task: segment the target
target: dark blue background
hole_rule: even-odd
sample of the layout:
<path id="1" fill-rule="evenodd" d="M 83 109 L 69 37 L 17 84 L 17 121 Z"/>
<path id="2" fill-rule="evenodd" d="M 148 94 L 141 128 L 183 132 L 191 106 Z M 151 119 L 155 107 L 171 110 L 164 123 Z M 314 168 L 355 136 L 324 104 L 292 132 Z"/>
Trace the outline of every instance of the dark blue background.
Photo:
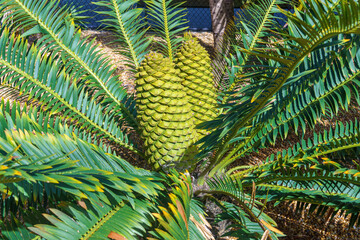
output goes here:
<path id="1" fill-rule="evenodd" d="M 81 10 L 85 11 L 84 15 L 89 16 L 89 18 L 85 20 L 87 21 L 85 28 L 96 29 L 101 28 L 101 19 L 105 18 L 94 11 L 98 10 L 104 10 L 99 8 L 99 6 L 90 3 L 97 0 L 90 1 L 92 0 L 60 0 L 60 4 L 63 5 L 68 4 L 73 6 Z M 187 8 L 187 14 L 188 26 L 190 30 L 196 30 L 211 31 L 212 27 L 211 26 L 211 17 L 209 8 Z M 237 11 L 240 11 L 240 9 L 235 9 L 235 16 Z M 285 23 L 284 20 L 280 22 Z"/>

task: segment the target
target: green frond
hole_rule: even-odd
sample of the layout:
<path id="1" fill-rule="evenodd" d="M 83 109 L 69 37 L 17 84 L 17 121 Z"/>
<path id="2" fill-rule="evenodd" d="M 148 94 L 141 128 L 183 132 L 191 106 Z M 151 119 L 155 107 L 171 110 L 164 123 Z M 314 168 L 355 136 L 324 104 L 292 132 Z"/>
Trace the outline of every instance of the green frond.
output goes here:
<path id="1" fill-rule="evenodd" d="M 332 158 L 345 151 L 347 151 L 349 158 L 354 157 L 355 153 L 351 154 L 350 150 L 360 147 L 360 134 L 358 121 L 350 122 L 345 125 L 341 123 L 336 124 L 335 127 L 318 134 L 314 134 L 312 139 L 305 140 L 303 139 L 292 147 L 284 150 L 268 157 L 264 163 L 258 166 L 251 167 L 233 174 L 233 176 L 243 176 L 247 178 L 250 177 L 248 181 L 250 185 L 253 177 L 255 182 L 262 181 L 261 178 L 272 175 L 274 177 L 279 176 L 278 173 L 288 179 L 287 174 L 292 174 L 294 178 L 299 177 L 299 182 L 302 177 L 310 179 L 329 179 L 329 180 L 345 182 L 353 184 L 357 184 L 357 179 L 343 175 L 337 175 L 336 169 L 340 168 L 340 164 L 335 161 L 329 161 L 328 158 Z M 309 174 L 303 177 L 302 173 Z M 307 169 L 302 169 L 303 166 Z"/>
<path id="2" fill-rule="evenodd" d="M 308 139 L 306 140 L 302 139 L 290 149 L 284 150 L 282 154 L 278 154 L 284 157 L 288 157 L 294 159 L 301 157 L 317 158 L 322 157 L 331 156 L 335 156 L 344 152 L 348 152 L 348 157 L 356 157 L 355 153 L 351 154 L 351 150 L 355 150 L 359 145 L 360 137 L 359 127 L 359 123 L 356 118 L 355 121 L 346 122 L 345 126 L 342 122 L 335 123 L 335 126 L 323 132 L 318 134 L 314 133 L 312 139 Z"/>
<path id="3" fill-rule="evenodd" d="M 52 215 L 44 214 L 45 218 L 53 225 L 43 224 L 38 224 L 30 228 L 30 230 L 47 239 L 58 239 L 57 236 L 62 236 L 62 239 L 67 239 L 66 237 L 71 235 L 73 239 L 103 238 L 123 237 L 127 239 L 136 239 L 149 233 L 155 235 L 161 236 L 160 239 L 182 239 L 188 236 L 192 239 L 206 239 L 203 234 L 204 226 L 200 227 L 196 224 L 203 224 L 204 218 L 200 216 L 204 213 L 199 208 L 198 203 L 191 198 L 191 182 L 189 177 L 184 174 L 175 173 L 168 176 L 171 179 L 169 183 L 171 187 L 168 193 L 164 192 L 165 195 L 159 199 L 155 198 L 151 200 L 138 197 L 130 202 L 124 201 L 122 195 L 112 195 L 111 205 L 99 205 L 96 198 L 85 200 L 79 205 L 71 204 L 62 210 L 50 209 Z M 158 219 L 161 213 L 163 215 L 166 208 L 175 215 L 166 215 L 166 219 Z M 183 232 L 178 232 L 177 224 L 180 227 L 185 227 Z M 150 230 L 156 225 L 159 229 Z M 157 213 L 149 214 L 152 211 L 160 211 Z M 169 221 L 170 225 L 165 224 Z"/>
<path id="4" fill-rule="evenodd" d="M 117 124 L 117 120 L 112 114 L 102 115 L 108 111 L 96 102 L 95 98 L 74 82 L 72 82 L 70 77 L 63 71 L 59 67 L 56 61 L 49 57 L 41 57 L 41 53 L 34 45 L 28 50 L 27 43 L 21 38 L 11 36 L 5 29 L 0 36 L 1 45 L 0 68 L 0 73 L 3 78 L 1 84 L 8 84 L 18 89 L 20 93 L 26 92 L 29 98 L 37 99 L 44 109 L 52 114 L 59 113 L 63 121 L 75 121 L 81 129 L 86 129 L 99 137 L 103 136 L 108 138 L 112 141 L 133 151 L 139 153 L 135 147 L 128 143 L 129 141 L 121 129 Z"/>
<path id="5" fill-rule="evenodd" d="M 267 164 L 249 173 L 244 174 L 240 173 L 234 174 L 232 177 L 241 179 L 245 187 L 249 187 L 253 184 L 260 184 L 273 183 L 278 185 L 294 187 L 295 188 L 298 186 L 302 187 L 317 188 L 326 192 L 340 193 L 346 189 L 350 191 L 354 186 L 356 190 L 360 184 L 356 174 L 358 171 L 345 168 L 335 168 L 332 161 L 326 161 L 323 163 L 318 163 L 320 162 L 307 157 L 306 159 L 281 163 L 281 161 L 277 161 L 271 164 Z"/>
<path id="6" fill-rule="evenodd" d="M 242 183 L 239 181 L 234 180 L 228 177 L 224 177 L 222 178 L 214 178 L 210 180 L 207 182 L 211 191 L 222 193 L 230 196 L 236 199 L 240 202 L 244 202 L 247 196 L 246 197 L 243 188 Z"/>
<path id="7" fill-rule="evenodd" d="M 29 223 L 27 227 L 22 224 L 18 219 L 13 216 L 12 215 L 9 219 L 4 222 L 1 223 L 0 226 L 2 230 L 0 234 L 1 238 L 5 240 L 19 239 L 36 239 L 36 235 L 30 232 L 31 231 L 26 228 L 31 225 L 29 225 Z"/>
<path id="8" fill-rule="evenodd" d="M 186 24 L 185 16 L 186 14 L 185 9 L 179 7 L 183 4 L 172 0 L 145 0 L 147 8 L 147 13 L 149 16 L 149 24 L 152 30 L 156 31 L 160 35 L 164 42 L 159 44 L 161 48 L 160 51 L 172 61 L 174 59 L 176 51 L 183 39 L 182 37 L 176 38 L 179 34 L 187 29 Z"/>
<path id="9" fill-rule="evenodd" d="M 31 192 L 26 192 L 26 190 L 19 188 L 20 186 L 14 183 L 23 181 L 34 182 L 34 183 L 39 182 L 50 184 L 55 184 L 57 188 L 70 193 L 81 198 L 87 198 L 86 196 L 87 192 L 103 192 L 104 186 L 96 179 L 92 176 L 103 175 L 104 180 L 116 180 L 107 176 L 111 173 L 104 171 L 98 170 L 98 172 L 80 167 L 76 166 L 74 161 L 70 161 L 65 157 L 60 157 L 49 159 L 49 157 L 45 157 L 34 160 L 31 160 L 17 156 L 16 150 L 1 157 L 0 162 L 1 164 L 0 179 L 2 191 L 4 194 L 8 190 L 14 193 L 17 193 L 24 197 L 31 195 Z M 128 189 L 124 188 L 120 188 L 121 190 L 130 191 L 129 186 Z M 1 140 L 2 147 L 4 144 L 2 138 Z M 1 151 L 4 151 L 3 146 Z"/>
<path id="10" fill-rule="evenodd" d="M 219 222 L 227 220 L 232 223 L 228 228 L 229 231 L 225 233 L 222 237 L 235 237 L 243 239 L 254 240 L 260 239 L 264 235 L 267 230 L 277 231 L 278 235 L 283 235 L 280 231 L 276 229 L 276 222 L 267 215 L 256 207 L 252 207 L 251 211 L 262 220 L 262 223 L 266 222 L 267 225 L 261 225 L 257 222 L 252 219 L 246 212 L 236 205 L 225 201 L 220 202 L 216 201 L 218 206 L 221 208 L 222 212 L 216 216 L 215 222 Z M 269 235 L 274 239 L 278 239 L 278 236 L 273 232 Z"/>
<path id="11" fill-rule="evenodd" d="M 354 207 L 353 203 L 359 201 L 360 193 L 360 182 L 358 177 L 360 173 L 358 169 L 351 169 L 345 168 L 333 160 L 325 158 L 321 159 L 306 157 L 291 160 L 286 157 L 279 156 L 277 160 L 260 165 L 259 169 L 246 170 L 233 175 L 238 181 L 242 181 L 243 185 L 249 187 L 253 185 L 257 186 L 256 191 L 257 197 L 271 201 L 284 201 L 288 200 L 299 201 L 314 204 L 313 209 L 318 205 L 322 205 L 325 207 L 335 208 L 334 216 L 339 211 L 347 211 L 347 214 L 352 214 L 351 225 L 356 223 L 352 220 L 356 220 L 359 212 L 356 206 Z"/>
<path id="12" fill-rule="evenodd" d="M 0 103 L 0 137 L 4 138 L 6 137 L 5 132 L 6 130 L 10 131 L 15 129 L 30 132 L 34 131 L 40 133 L 58 133 L 62 135 L 65 134 L 71 138 L 75 137 L 93 144 L 98 146 L 108 153 L 112 153 L 112 150 L 109 145 L 95 138 L 85 130 L 81 130 L 75 126 L 71 125 L 63 124 L 63 120 L 58 116 L 52 115 L 48 112 L 43 112 L 40 108 L 33 105 L 28 105 L 20 102 L 2 101 Z"/>
<path id="13" fill-rule="evenodd" d="M 360 199 L 357 197 L 353 197 L 346 194 L 339 193 L 335 194 L 313 189 L 303 188 L 295 189 L 290 187 L 269 185 L 270 184 L 260 184 L 257 189 L 256 196 L 261 199 L 267 199 L 268 202 L 275 201 L 277 202 L 282 201 L 288 201 L 286 200 L 295 201 L 311 204 L 310 212 L 314 212 L 319 215 L 325 213 L 327 209 L 331 208 L 334 209 L 331 218 L 333 218 L 336 214 L 340 212 L 344 212 L 346 217 L 351 213 L 350 227 L 359 223 L 356 223 L 360 211 L 359 206 Z M 360 192 L 359 188 L 357 191 Z M 321 205 L 321 207 L 317 206 Z"/>
<path id="14" fill-rule="evenodd" d="M 207 229 L 208 224 L 204 217 L 204 212 L 199 209 L 198 202 L 192 198 L 192 187 L 190 175 L 187 173 L 179 173 L 175 171 L 171 171 L 166 177 L 171 188 L 167 196 L 163 200 L 158 208 L 158 212 L 153 214 L 159 225 L 154 231 L 151 231 L 151 235 L 157 238 L 148 238 L 151 239 L 165 239 L 172 240 L 185 239 L 183 240 L 192 239 L 210 239 L 206 237 L 212 236 L 211 232 Z"/>
<path id="15" fill-rule="evenodd" d="M 357 164 L 353 168 L 343 167 L 338 161 L 338 154 L 342 154 L 346 151 L 346 159 L 352 159 L 357 153 L 349 151 L 360 146 L 359 124 L 356 120 L 355 122 L 350 122 L 345 125 L 340 122 L 328 130 L 318 134 L 314 134 L 312 139 L 304 140 L 303 139 L 292 147 L 268 158 L 265 163 L 243 170 L 237 169 L 237 172 L 233 173 L 232 177 L 242 182 L 244 187 L 258 186 L 256 190 L 258 197 L 272 201 L 279 201 L 292 200 L 315 204 L 310 208 L 314 209 L 318 204 L 323 205 L 322 211 L 326 208 L 336 208 L 333 216 L 339 211 L 348 211 L 348 214 L 352 213 L 350 225 L 354 225 L 358 215 L 358 209 L 354 208 L 351 203 L 358 201 L 360 194 L 360 170 Z"/>
<path id="16" fill-rule="evenodd" d="M 107 8 L 107 11 L 100 11 L 97 13 L 109 16 L 102 21 L 110 30 L 114 31 L 114 33 L 118 38 L 116 42 L 120 43 L 120 53 L 128 58 L 128 64 L 134 72 L 140 65 L 140 64 L 149 50 L 148 48 L 152 40 L 144 36 L 147 32 L 145 21 L 141 16 L 144 10 L 136 5 L 139 5 L 139 0 L 113 0 L 109 1 L 98 1 L 93 4 Z"/>
<path id="17" fill-rule="evenodd" d="M 253 134 L 248 133 L 248 139 L 242 143 L 240 142 L 226 157 L 230 163 L 245 154 L 254 150 L 254 146 L 265 146 L 269 142 L 274 144 L 280 136 L 285 140 L 290 130 L 294 130 L 297 134 L 299 127 L 304 132 L 308 130 L 309 126 L 311 130 L 317 122 L 324 117 L 330 117 L 336 115 L 340 108 L 347 110 L 351 99 L 358 100 L 359 93 L 357 87 L 359 83 L 358 81 L 359 61 L 357 41 L 358 37 L 351 38 L 351 52 L 347 49 L 348 45 L 341 46 L 337 45 L 344 43 L 344 37 L 337 39 L 330 39 L 328 48 L 312 52 L 310 58 L 306 58 L 296 71 L 298 73 L 288 80 L 288 81 L 279 92 L 275 100 L 267 110 L 260 114 L 254 121 L 254 123 L 265 122 L 263 129 L 252 129 Z"/>
<path id="18" fill-rule="evenodd" d="M 356 37 L 352 39 L 351 50 L 342 48 L 327 49 L 324 51 L 317 51 L 307 63 L 307 64 L 298 70 L 302 72 L 310 71 L 306 69 L 312 68 L 312 73 L 306 75 L 295 81 L 297 82 L 291 82 L 279 92 L 276 103 L 269 110 L 259 117 L 260 121 L 264 119 L 268 124 L 255 140 L 265 142 L 264 136 L 269 142 L 274 143 L 279 134 L 283 139 L 287 137 L 290 127 L 297 134 L 299 127 L 304 133 L 308 127 L 313 128 L 316 123 L 322 118 L 335 116 L 341 108 L 347 111 L 352 98 L 360 103 L 358 90 L 360 71 L 360 66 L 358 48 L 357 44 L 358 38 Z M 337 39 L 333 39 L 330 43 L 334 41 L 337 42 Z"/>
<path id="19" fill-rule="evenodd" d="M 2 1 L 0 2 L 4 7 L 2 14 L 6 11 L 11 11 L 14 16 L 13 21 L 17 28 L 27 31 L 22 35 L 25 36 L 41 33 L 43 36 L 37 44 L 38 48 L 41 49 L 41 55 L 46 55 L 50 53 L 55 59 L 59 58 L 57 62 L 59 66 L 64 68 L 66 73 L 70 75 L 72 79 L 78 82 L 80 88 L 85 83 L 92 87 L 95 91 L 94 98 L 102 97 L 102 104 L 106 105 L 107 112 L 116 112 L 132 126 L 136 129 L 137 125 L 134 114 L 123 105 L 129 97 L 117 78 L 113 76 L 115 69 L 111 69 L 109 61 L 103 58 L 92 42 L 86 42 L 86 39 L 81 39 L 81 33 L 75 26 L 73 22 L 68 20 L 65 8 L 59 8 L 59 2 L 51 0 L 49 1 L 36 0 L 32 1 L 22 0 L 12 0 L 10 1 Z"/>
<path id="20" fill-rule="evenodd" d="M 172 191 L 168 195 L 169 203 L 159 206 L 159 213 L 153 213 L 154 216 L 159 223 L 159 227 L 154 230 L 151 234 L 159 239 L 171 239 L 175 240 L 180 239 L 186 240 L 189 239 L 189 232 L 190 204 L 192 191 L 191 182 L 190 176 L 185 174 L 179 174 L 175 172 L 168 175 L 168 176 L 176 185 L 172 187 Z"/>
<path id="21" fill-rule="evenodd" d="M 29 228 L 33 232 L 49 240 L 68 239 L 97 239 L 117 237 L 122 237 L 131 240 L 145 235 L 147 230 L 151 226 L 152 218 L 150 212 L 152 205 L 146 201 L 138 199 L 133 200 L 134 209 L 129 203 L 122 202 L 120 198 L 115 196 L 113 201 L 119 201 L 119 204 L 105 205 L 107 204 L 100 205 L 95 202 L 84 201 L 82 206 L 71 205 L 63 211 L 55 209 L 50 209 L 51 214 L 44 214 L 45 218 L 53 225 L 38 224 Z"/>
<path id="22" fill-rule="evenodd" d="M 86 167 L 92 169 L 97 169 L 110 172 L 127 173 L 127 178 L 131 180 L 129 174 L 136 174 L 146 176 L 151 174 L 144 170 L 134 168 L 130 164 L 116 156 L 106 153 L 102 148 L 84 141 L 78 138 L 73 133 L 71 136 L 65 135 L 60 135 L 54 130 L 50 129 L 45 133 L 39 129 L 28 127 L 31 132 L 24 130 L 15 130 L 12 128 L 8 130 L 4 130 L 5 134 L 0 143 L 1 149 L 6 152 L 12 151 L 16 146 L 20 146 L 18 150 L 15 152 L 16 156 L 23 157 L 29 157 L 34 160 L 41 158 L 47 157 L 50 159 L 63 156 L 67 156 L 71 160 L 76 161 L 79 167 Z M 136 187 L 140 193 L 144 191 L 140 188 Z M 148 186 L 148 190 L 156 191 Z M 16 120 L 19 124 L 19 119 Z M 11 119 L 9 115 L 8 119 Z M 147 181 L 144 178 L 143 181 Z"/>
<path id="23" fill-rule="evenodd" d="M 239 97 L 235 94 L 230 98 L 226 106 L 229 110 L 224 113 L 216 120 L 211 123 L 212 128 L 218 128 L 211 134 L 204 138 L 204 141 L 209 143 L 203 148 L 203 152 L 209 152 L 216 144 L 219 149 L 213 159 L 220 159 L 225 155 L 232 139 L 238 137 L 255 116 L 263 111 L 275 95 L 292 75 L 297 66 L 313 51 L 320 46 L 326 41 L 338 35 L 345 34 L 359 33 L 360 25 L 360 17 L 358 13 L 360 10 L 360 6 L 358 2 L 350 0 L 348 5 L 342 4 L 332 9 L 327 9 L 320 15 L 315 12 L 319 9 L 324 10 L 319 2 L 313 3 L 310 7 L 303 3 L 306 7 L 299 13 L 296 9 L 296 14 L 294 15 L 285 11 L 281 11 L 288 17 L 288 21 L 295 25 L 301 33 L 301 38 L 282 33 L 280 41 L 276 41 L 277 39 L 270 38 L 269 45 L 275 50 L 271 51 L 267 51 L 269 48 L 249 50 L 242 49 L 243 53 L 251 54 L 257 57 L 268 59 L 272 64 L 268 67 L 266 71 L 251 73 L 260 80 L 258 84 L 253 84 L 247 88 L 246 94 L 249 98 Z M 310 25 L 295 16 L 298 14 L 305 14 L 310 18 L 314 20 L 314 24 Z M 327 28 L 321 28 L 324 24 L 330 26 Z M 345 16 L 353 16 L 351 20 Z M 238 104 L 239 98 L 243 100 Z M 258 69 L 263 67 L 258 65 Z"/>
<path id="24" fill-rule="evenodd" d="M 66 155 L 72 160 L 77 161 L 77 165 L 93 169 L 97 169 L 106 171 L 110 171 L 135 173 L 141 171 L 137 170 L 125 161 L 115 156 L 105 152 L 102 148 L 84 141 L 75 136 L 61 135 L 54 131 L 52 134 L 50 130 L 48 133 L 38 132 L 35 130 L 32 131 L 11 129 L 12 130 L 4 130 L 5 137 L 0 139 L 0 148 L 7 152 L 16 147 L 16 146 L 20 146 L 16 154 L 16 155 L 33 158 L 47 157 L 48 156 L 58 157 Z"/>
<path id="25" fill-rule="evenodd" d="M 2 153 L 6 156 L 9 154 L 15 158 L 24 159 L 24 161 L 19 161 L 26 163 L 25 158 L 31 163 L 34 162 L 29 168 L 38 168 L 39 173 L 31 169 L 36 176 L 29 179 L 30 180 L 39 176 L 42 171 L 51 176 L 57 172 L 54 166 L 50 167 L 56 172 L 52 173 L 46 165 L 48 161 L 58 163 L 55 166 L 62 169 L 67 167 L 69 171 L 63 174 L 75 175 L 75 178 L 86 178 L 86 171 L 89 171 L 89 174 L 95 174 L 97 179 L 102 179 L 101 175 L 107 176 L 108 175 L 118 177 L 119 185 L 113 185 L 113 187 L 121 189 L 131 189 L 125 185 L 121 187 L 119 178 L 123 179 L 129 184 L 138 182 L 137 177 L 133 177 L 132 174 L 138 175 L 142 175 L 142 184 L 148 183 L 147 176 L 151 174 L 144 170 L 138 170 L 117 157 L 106 153 L 99 148 L 93 145 L 78 139 L 72 140 L 67 135 L 49 134 L 44 134 L 32 132 L 14 130 L 11 132 L 6 131 L 6 138 L 0 138 L 0 148 Z M 148 192 L 154 195 L 159 187 L 155 184 L 151 185 L 148 184 L 146 192 L 141 185 L 131 187 L 135 191 L 144 194 Z M 87 181 L 97 187 L 87 187 L 83 185 L 85 189 L 103 189 L 94 179 Z M 66 177 L 58 184 L 66 186 Z M 45 168 L 38 167 L 37 164 L 42 164 Z M 157 180 L 153 174 L 150 179 Z M 46 178 L 39 178 L 45 182 L 52 180 L 44 180 Z M 80 171 L 84 171 L 84 176 L 80 175 Z M 3 160 L 11 163 L 11 161 L 4 158 Z M 109 182 L 105 180 L 101 182 L 104 184 Z M 71 172 L 71 168 L 76 169 Z M 94 169 L 93 173 L 89 169 Z M 19 180 L 23 180 L 20 176 Z M 76 175 L 78 172 L 79 176 Z"/>
<path id="26" fill-rule="evenodd" d="M 138 192 L 143 196 L 152 195 L 151 189 L 146 187 L 148 181 L 145 176 L 142 187 L 136 186 L 139 180 L 128 175 L 115 174 L 107 171 L 90 169 L 76 165 L 76 161 L 71 160 L 65 156 L 60 157 L 52 156 L 44 157 L 26 156 L 24 157 L 19 153 L 20 149 L 16 149 L 9 153 L 1 156 L 1 191 L 5 197 L 2 200 L 3 211 L 2 212 L 2 218 L 7 218 L 5 214 L 18 213 L 22 216 L 26 205 L 29 209 L 33 206 L 37 209 L 48 202 L 49 206 L 57 206 L 56 199 L 61 199 L 64 201 L 75 201 L 70 196 L 78 197 L 76 199 L 97 199 L 105 204 L 109 204 L 109 197 L 119 191 L 123 194 L 130 196 L 134 193 Z M 7 152 L 7 147 L 1 138 L 1 152 Z M 37 149 L 31 148 L 33 155 Z M 30 143 L 26 148 L 30 150 Z M 63 194 L 55 192 L 61 190 Z"/>
<path id="27" fill-rule="evenodd" d="M 251 196 L 245 193 L 241 181 L 225 176 L 221 178 L 214 178 L 208 181 L 209 190 L 198 190 L 195 194 L 199 193 L 206 194 L 205 197 L 211 200 L 221 208 L 223 212 L 216 216 L 216 222 L 227 220 L 231 220 L 231 229 L 225 236 L 234 236 L 238 237 L 241 236 L 245 239 L 257 239 L 263 235 L 268 230 L 273 238 L 277 239 L 276 233 L 282 233 L 275 228 L 276 224 L 272 219 L 263 212 L 263 204 L 254 198 L 255 188 L 253 187 Z M 217 195 L 224 195 L 229 197 L 233 200 L 221 201 L 214 197 L 215 193 Z M 236 203 L 229 203 L 233 201 Z"/>
<path id="28" fill-rule="evenodd" d="M 252 51 L 257 48 L 261 47 L 263 43 L 262 39 L 272 35 L 270 34 L 277 25 L 277 17 L 273 14 L 277 12 L 278 5 L 288 3 L 288 1 L 278 0 L 265 0 L 258 2 L 248 4 L 245 9 L 237 14 L 233 27 L 230 26 L 224 38 L 223 47 L 220 55 L 225 57 L 224 66 L 219 66 L 227 69 L 226 79 L 224 75 L 220 75 L 220 79 L 217 80 L 224 90 L 232 92 L 240 80 L 238 76 L 246 65 L 249 64 L 249 60 L 253 61 L 250 54 L 245 54 L 240 51 L 239 47 Z"/>
<path id="29" fill-rule="evenodd" d="M 72 229 L 76 232 L 73 236 L 91 236 L 103 236 L 108 230 L 107 236 L 112 231 L 120 233 L 130 239 L 136 239 L 135 233 L 143 236 L 153 221 L 151 213 L 154 206 L 149 200 L 154 198 L 163 187 L 161 183 L 161 178 L 144 170 L 136 169 L 114 156 L 106 154 L 96 147 L 83 141 L 74 141 L 65 136 L 14 131 L 7 133 L 7 139 L 0 138 L 0 153 L 7 153 L 1 157 L 1 168 L 0 173 L 2 181 L 2 191 L 17 196 L 19 203 L 36 201 L 41 205 L 42 199 L 46 194 L 47 199 L 53 199 L 54 194 L 59 197 L 54 191 L 58 189 L 69 194 L 85 200 L 86 209 L 82 209 L 71 204 L 68 208 L 72 217 L 79 221 L 81 232 L 78 232 L 79 228 L 73 228 L 75 223 L 57 209 L 52 210 L 61 221 L 49 215 L 43 216 L 60 229 L 45 225 L 36 225 L 31 230 L 43 237 L 51 239 L 56 236 L 69 236 L 68 232 Z M 17 183 L 21 181 L 32 183 L 27 185 Z M 68 202 L 72 198 L 60 197 Z M 4 206 L 10 207 L 15 205 L 9 203 Z M 57 234 L 50 237 L 54 230 Z M 13 150 L 13 145 L 20 146 Z M 55 204 L 49 207 L 57 207 Z M 118 226 L 117 230 L 113 226 Z"/>
<path id="30" fill-rule="evenodd" d="M 326 130 L 322 133 L 314 134 L 312 141 L 308 140 L 309 141 L 302 140 L 297 144 L 293 147 L 293 151 L 294 157 L 298 156 L 303 154 L 303 151 L 307 151 L 305 156 L 314 157 L 312 158 L 327 156 L 336 156 L 336 154 L 341 153 L 346 151 L 349 153 L 358 147 L 360 140 L 359 123 L 356 118 L 354 122 L 351 121 L 344 124 L 340 122 L 335 124 L 334 128 L 330 128 L 327 132 Z M 355 154 L 349 154 L 349 157 L 355 157 Z M 299 149 L 303 147 L 303 150 Z"/>

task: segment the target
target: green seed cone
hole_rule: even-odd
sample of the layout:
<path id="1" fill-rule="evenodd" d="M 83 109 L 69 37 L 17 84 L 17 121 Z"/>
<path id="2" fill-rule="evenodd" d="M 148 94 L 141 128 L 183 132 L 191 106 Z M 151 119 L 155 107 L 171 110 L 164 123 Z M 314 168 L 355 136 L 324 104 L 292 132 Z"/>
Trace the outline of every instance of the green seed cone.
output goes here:
<path id="1" fill-rule="evenodd" d="M 187 100 L 185 91 L 178 76 L 179 74 L 174 65 L 170 60 L 157 53 L 150 53 L 142 63 L 136 76 L 136 81 L 138 121 L 142 128 L 142 137 L 144 140 L 145 156 L 148 160 L 155 168 L 164 167 L 168 168 L 174 166 L 182 157 L 193 140 L 193 127 L 191 107 Z"/>
<path id="2" fill-rule="evenodd" d="M 214 86 L 213 76 L 210 57 L 206 50 L 199 44 L 198 40 L 194 38 L 191 38 L 185 42 L 178 52 L 175 59 L 176 67 L 180 72 L 179 78 L 184 79 L 182 83 L 189 99 L 194 116 L 195 126 L 205 121 L 213 120 L 217 115 L 217 108 L 216 110 L 217 103 L 216 99 L 217 97 L 216 90 Z M 197 129 L 200 138 L 208 132 L 206 130 Z"/>

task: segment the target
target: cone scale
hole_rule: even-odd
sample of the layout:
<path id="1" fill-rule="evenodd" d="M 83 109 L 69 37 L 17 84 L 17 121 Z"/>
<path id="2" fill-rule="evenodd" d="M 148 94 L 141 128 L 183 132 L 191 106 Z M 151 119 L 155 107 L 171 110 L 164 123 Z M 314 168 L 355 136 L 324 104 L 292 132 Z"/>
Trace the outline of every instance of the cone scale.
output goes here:
<path id="1" fill-rule="evenodd" d="M 141 135 L 144 141 L 145 152 L 145 156 L 150 163 L 157 169 L 161 166 L 167 168 L 174 166 L 183 156 L 186 150 L 192 142 L 193 136 L 193 124 L 191 107 L 187 100 L 186 93 L 179 77 L 179 70 L 175 69 L 175 64 L 168 59 L 159 54 L 151 52 L 145 59 L 138 70 L 136 81 L 138 121 L 142 129 Z"/>
<path id="2" fill-rule="evenodd" d="M 212 69 L 211 64 L 211 60 L 207 52 L 200 44 L 197 39 L 189 37 L 191 38 L 185 42 L 178 52 L 175 59 L 176 67 L 179 71 L 179 78 L 183 79 L 182 84 L 186 92 L 191 108 L 194 113 L 194 120 L 195 126 L 206 121 L 213 120 L 217 115 L 217 111 L 216 107 L 217 103 L 217 97 L 216 90 L 214 86 Z M 197 129 L 196 130 L 200 138 L 206 134 L 207 134 L 207 130 Z"/>

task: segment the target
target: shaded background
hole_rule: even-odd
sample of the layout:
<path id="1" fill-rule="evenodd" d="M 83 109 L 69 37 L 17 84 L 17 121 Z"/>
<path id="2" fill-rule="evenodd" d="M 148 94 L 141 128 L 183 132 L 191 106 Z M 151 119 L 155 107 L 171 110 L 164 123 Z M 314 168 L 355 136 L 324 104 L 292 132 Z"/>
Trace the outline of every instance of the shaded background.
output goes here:
<path id="1" fill-rule="evenodd" d="M 190 30 L 207 31 L 212 31 L 211 18 L 208 0 L 188 0 L 183 6 L 187 8 L 187 14 L 188 26 Z M 78 9 L 84 11 L 84 15 L 91 17 L 88 19 L 85 27 L 91 29 L 97 29 L 101 28 L 100 20 L 105 17 L 94 12 L 98 10 L 104 10 L 98 6 L 91 3 L 97 0 L 60 0 L 60 5 L 65 5 L 67 4 L 73 6 Z M 235 16 L 237 11 L 240 11 L 240 0 L 235 0 Z M 144 4 L 141 1 L 140 4 Z"/>

